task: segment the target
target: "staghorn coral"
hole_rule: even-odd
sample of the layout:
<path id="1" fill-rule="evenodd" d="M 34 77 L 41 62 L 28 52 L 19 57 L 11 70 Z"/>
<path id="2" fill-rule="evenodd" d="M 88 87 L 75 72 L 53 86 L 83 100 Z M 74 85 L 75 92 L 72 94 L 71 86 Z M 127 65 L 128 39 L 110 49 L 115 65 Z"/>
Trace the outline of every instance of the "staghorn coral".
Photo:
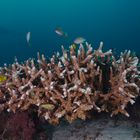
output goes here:
<path id="1" fill-rule="evenodd" d="M 38 58 L 37 63 L 34 59 L 30 59 L 20 64 L 15 58 L 15 62 L 11 65 L 7 66 L 6 65 L 0 69 L 0 74 L 7 76 L 7 80 L 0 85 L 0 111 L 5 110 L 9 112 L 15 112 L 19 110 L 22 111 L 27 110 L 33 105 L 37 106 L 36 110 L 38 113 L 38 115 L 43 117 L 49 122 L 53 124 L 58 124 L 60 119 L 63 117 L 70 122 L 71 122 L 78 118 L 85 120 L 88 116 L 89 111 L 92 110 L 111 112 L 111 116 L 121 113 L 127 116 L 129 116 L 126 110 L 128 103 L 134 104 L 136 98 L 139 94 L 140 82 L 140 73 L 137 68 L 138 60 L 136 56 L 131 55 L 131 51 L 126 51 L 120 55 L 120 59 L 116 60 L 112 53 L 112 49 L 106 52 L 102 52 L 103 42 L 101 42 L 99 48 L 93 51 L 93 49 L 90 44 L 87 43 L 83 45 L 81 43 L 78 49 L 71 47 L 69 51 L 65 50 L 62 45 L 62 57 L 58 54 L 51 57 L 49 61 L 46 60 L 44 55 L 40 56 L 38 52 Z"/>

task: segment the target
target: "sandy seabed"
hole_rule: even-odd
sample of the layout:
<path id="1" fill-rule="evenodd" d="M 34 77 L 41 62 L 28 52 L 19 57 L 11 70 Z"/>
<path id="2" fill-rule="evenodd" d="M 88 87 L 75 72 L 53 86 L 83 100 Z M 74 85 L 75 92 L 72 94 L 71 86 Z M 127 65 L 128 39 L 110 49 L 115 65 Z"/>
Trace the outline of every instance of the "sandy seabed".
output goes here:
<path id="1" fill-rule="evenodd" d="M 140 140 L 140 122 L 134 121 L 135 120 L 130 120 L 126 118 L 121 119 L 119 118 L 112 119 L 109 117 L 101 117 L 103 118 L 98 118 L 91 120 L 87 121 L 83 121 L 79 120 L 74 122 L 74 123 L 67 125 L 61 125 L 55 128 L 55 130 L 53 134 L 53 140 Z"/>

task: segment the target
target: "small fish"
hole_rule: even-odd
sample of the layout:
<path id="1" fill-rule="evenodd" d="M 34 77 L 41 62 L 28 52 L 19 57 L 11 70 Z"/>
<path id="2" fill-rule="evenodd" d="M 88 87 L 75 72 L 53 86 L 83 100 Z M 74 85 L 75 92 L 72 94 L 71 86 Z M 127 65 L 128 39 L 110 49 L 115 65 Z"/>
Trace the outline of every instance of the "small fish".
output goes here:
<path id="1" fill-rule="evenodd" d="M 55 33 L 59 35 L 59 36 L 68 37 L 68 34 L 65 32 L 59 27 L 55 29 Z"/>
<path id="2" fill-rule="evenodd" d="M 76 44 L 73 44 L 69 47 L 75 50 L 77 48 Z"/>
<path id="3" fill-rule="evenodd" d="M 82 37 L 79 37 L 75 39 L 74 42 L 76 44 L 81 44 L 85 42 L 87 40 Z"/>
<path id="4" fill-rule="evenodd" d="M 48 110 L 52 110 L 56 107 L 52 104 L 42 104 L 41 107 Z"/>
<path id="5" fill-rule="evenodd" d="M 26 35 L 26 40 L 28 44 L 30 44 L 31 32 L 28 32 Z"/>
<path id="6" fill-rule="evenodd" d="M 1 84 L 7 80 L 7 77 L 4 75 L 0 75 L 0 84 Z"/>

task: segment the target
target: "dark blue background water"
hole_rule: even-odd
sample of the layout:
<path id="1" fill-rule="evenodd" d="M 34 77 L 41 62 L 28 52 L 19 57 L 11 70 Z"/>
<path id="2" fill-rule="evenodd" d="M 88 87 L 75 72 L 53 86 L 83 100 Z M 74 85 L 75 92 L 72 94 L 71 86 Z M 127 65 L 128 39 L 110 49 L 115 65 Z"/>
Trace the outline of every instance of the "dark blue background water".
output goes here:
<path id="1" fill-rule="evenodd" d="M 66 49 L 71 44 L 76 37 L 81 36 L 87 39 L 88 42 L 92 43 L 96 49 L 100 41 L 103 41 L 106 49 L 111 48 L 115 48 L 120 51 L 126 49 L 136 50 L 138 55 L 140 48 L 140 0 L 0 0 L 0 64 L 7 63 L 12 63 L 15 55 L 21 61 L 23 61 L 30 57 L 36 57 L 37 50 L 46 55 L 51 56 L 54 51 L 60 51 L 60 47 L 62 44 L 66 46 Z M 65 39 L 57 36 L 54 31 L 57 26 L 61 27 L 69 34 L 69 38 Z M 31 46 L 28 46 L 26 39 L 26 33 L 31 30 Z"/>

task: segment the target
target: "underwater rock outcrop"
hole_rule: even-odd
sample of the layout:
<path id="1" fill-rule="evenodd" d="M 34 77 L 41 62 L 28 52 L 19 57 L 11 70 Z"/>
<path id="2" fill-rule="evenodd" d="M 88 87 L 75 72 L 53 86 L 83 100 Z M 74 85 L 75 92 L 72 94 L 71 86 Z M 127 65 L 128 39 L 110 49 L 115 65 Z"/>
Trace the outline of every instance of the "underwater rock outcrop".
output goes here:
<path id="1" fill-rule="evenodd" d="M 101 41 L 99 48 L 94 51 L 90 44 L 86 43 L 82 45 L 80 44 L 79 48 L 70 47 L 70 50 L 65 50 L 62 45 L 62 56 L 55 54 L 47 61 L 44 55 L 40 56 L 38 52 L 38 60 L 30 59 L 23 63 L 19 63 L 16 59 L 12 65 L 6 66 L 6 65 L 0 69 L 0 75 L 6 76 L 6 80 L 0 83 L 0 111 L 6 110 L 9 112 L 14 112 L 27 110 L 32 108 L 37 112 L 40 117 L 44 117 L 46 120 L 52 124 L 58 124 L 61 118 L 63 117 L 69 122 L 71 122 L 78 118 L 85 120 L 88 116 L 88 113 L 95 110 L 99 112 L 106 111 L 104 112 L 109 112 L 112 116 L 121 113 L 127 116 L 130 116 L 126 110 L 128 103 L 134 104 L 136 97 L 138 97 L 140 93 L 140 72 L 138 69 L 138 58 L 129 51 L 125 51 L 124 53 L 121 53 L 119 58 L 115 58 L 111 50 L 104 52 L 102 50 L 103 44 Z"/>

